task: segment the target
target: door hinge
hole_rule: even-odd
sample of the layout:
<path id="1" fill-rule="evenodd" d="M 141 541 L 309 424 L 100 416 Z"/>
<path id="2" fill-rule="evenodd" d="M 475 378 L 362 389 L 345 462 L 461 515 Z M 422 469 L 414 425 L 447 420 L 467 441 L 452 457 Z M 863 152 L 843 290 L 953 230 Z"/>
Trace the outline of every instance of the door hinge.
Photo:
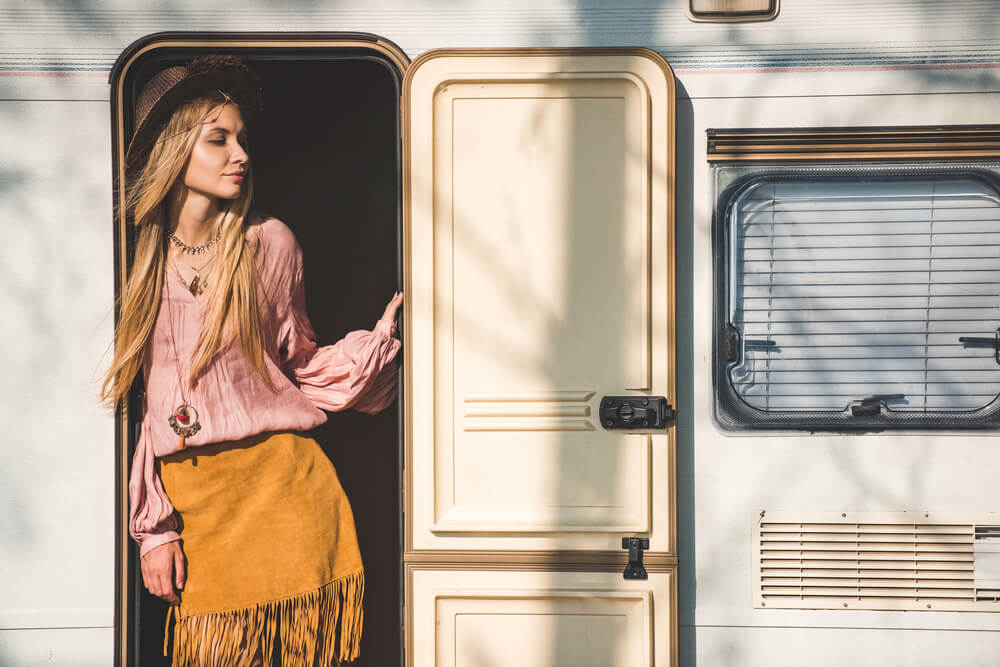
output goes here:
<path id="1" fill-rule="evenodd" d="M 648 579 L 648 574 L 642 562 L 642 552 L 650 547 L 648 538 L 628 537 L 622 537 L 622 548 L 629 550 L 628 561 L 623 574 L 625 580 L 636 579 Z"/>

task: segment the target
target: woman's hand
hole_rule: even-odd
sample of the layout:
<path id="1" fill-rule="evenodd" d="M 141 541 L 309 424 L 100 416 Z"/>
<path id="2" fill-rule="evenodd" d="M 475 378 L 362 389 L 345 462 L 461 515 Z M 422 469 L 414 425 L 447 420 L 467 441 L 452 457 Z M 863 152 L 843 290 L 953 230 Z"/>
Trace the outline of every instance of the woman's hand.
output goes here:
<path id="1" fill-rule="evenodd" d="M 149 592 L 171 604 L 175 605 L 180 603 L 179 591 L 183 589 L 186 577 L 185 561 L 180 541 L 175 540 L 156 547 L 144 555 L 141 559 L 141 569 L 145 586 Z"/>
<path id="2" fill-rule="evenodd" d="M 395 335 L 396 331 L 396 315 L 398 310 L 402 304 L 403 300 L 403 292 L 396 292 L 387 305 L 380 321 L 385 321 L 389 325 L 390 335 Z"/>

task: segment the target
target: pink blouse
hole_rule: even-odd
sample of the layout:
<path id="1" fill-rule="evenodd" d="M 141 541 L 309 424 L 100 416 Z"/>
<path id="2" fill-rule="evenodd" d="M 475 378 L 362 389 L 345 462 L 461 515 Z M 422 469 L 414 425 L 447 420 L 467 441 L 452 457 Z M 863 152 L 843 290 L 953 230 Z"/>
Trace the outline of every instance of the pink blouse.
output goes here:
<path id="1" fill-rule="evenodd" d="M 179 439 L 167 420 L 182 402 L 176 361 L 179 354 L 187 402 L 197 410 L 201 430 L 186 440 L 187 447 L 243 438 L 267 431 L 299 431 L 311 429 L 327 421 L 323 410 L 338 411 L 350 408 L 374 414 L 388 406 L 396 396 L 396 357 L 401 343 L 390 335 L 390 323 L 380 320 L 372 331 L 354 331 L 335 344 L 318 348 L 306 314 L 301 251 L 290 229 L 278 219 L 255 216 L 249 220 L 248 243 L 256 253 L 261 284 L 259 304 L 264 315 L 265 362 L 276 391 L 270 390 L 246 360 L 237 341 L 224 349 L 201 376 L 194 390 L 187 387 L 189 366 L 201 326 L 204 295 L 195 298 L 172 269 L 167 271 L 162 302 L 143 370 L 145 379 L 144 418 L 130 473 L 130 533 L 143 555 L 157 546 L 180 538 L 176 514 L 160 480 L 155 458 L 178 451 Z"/>

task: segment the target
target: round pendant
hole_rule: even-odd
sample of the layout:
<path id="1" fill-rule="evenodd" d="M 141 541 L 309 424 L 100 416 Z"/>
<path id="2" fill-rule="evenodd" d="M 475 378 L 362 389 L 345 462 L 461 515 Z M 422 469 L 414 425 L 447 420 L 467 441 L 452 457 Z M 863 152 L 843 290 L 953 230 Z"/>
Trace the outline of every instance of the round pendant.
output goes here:
<path id="1" fill-rule="evenodd" d="M 193 407 L 187 404 L 182 404 L 175 409 L 167 421 L 176 434 L 184 438 L 192 437 L 200 430 L 201 426 L 198 420 L 198 413 Z"/>

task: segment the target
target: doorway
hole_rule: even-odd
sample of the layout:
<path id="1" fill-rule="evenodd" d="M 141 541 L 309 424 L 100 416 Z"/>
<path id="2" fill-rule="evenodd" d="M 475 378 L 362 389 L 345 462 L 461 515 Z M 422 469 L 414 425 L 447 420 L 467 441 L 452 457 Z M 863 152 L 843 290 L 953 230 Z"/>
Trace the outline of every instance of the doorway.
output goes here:
<path id="1" fill-rule="evenodd" d="M 332 344 L 353 329 L 372 329 L 394 290 L 401 288 L 399 89 L 402 73 L 396 64 L 374 50 L 356 46 L 340 48 L 334 38 L 325 46 L 255 46 L 198 34 L 186 45 L 158 47 L 134 58 L 119 100 L 112 98 L 112 112 L 131 118 L 135 96 L 149 77 L 162 68 L 207 52 L 238 53 L 261 78 L 264 100 L 264 122 L 258 134 L 250 139 L 255 173 L 254 208 L 283 220 L 294 232 L 304 253 L 308 313 L 321 345 Z M 368 666 L 402 664 L 401 500 L 401 407 L 399 401 L 375 417 L 351 411 L 333 414 L 313 434 L 335 466 L 353 508 L 366 573 L 365 624 L 360 659 L 352 665 Z M 144 590 L 134 548 L 118 550 L 129 554 L 119 584 L 120 609 L 128 615 L 118 623 L 120 665 L 169 665 L 162 649 L 166 605 Z M 132 437 L 119 458 L 127 467 L 135 443 Z M 134 45 L 120 58 L 119 63 L 141 49 Z M 113 88 L 123 68 L 117 66 L 111 77 Z M 119 490 L 119 503 L 127 501 L 127 494 Z M 118 539 L 129 539 L 121 527 Z M 132 423 L 141 416 L 132 411 Z"/>

